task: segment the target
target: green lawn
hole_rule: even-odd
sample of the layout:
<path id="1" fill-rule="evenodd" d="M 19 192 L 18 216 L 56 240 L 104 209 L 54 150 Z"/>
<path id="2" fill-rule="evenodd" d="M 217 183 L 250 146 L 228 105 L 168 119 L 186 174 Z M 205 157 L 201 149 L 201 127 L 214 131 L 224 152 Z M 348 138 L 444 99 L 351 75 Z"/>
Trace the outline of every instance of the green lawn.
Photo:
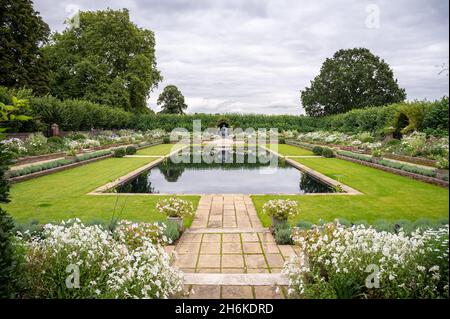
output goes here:
<path id="1" fill-rule="evenodd" d="M 58 222 L 65 219 L 77 217 L 86 222 L 96 220 L 110 221 L 114 211 L 119 214 L 121 219 L 127 219 L 137 221 L 146 221 L 151 222 L 166 219 L 155 210 L 156 201 L 164 197 L 161 196 L 113 196 L 101 196 L 85 195 L 90 191 L 156 159 L 154 158 L 111 158 L 93 163 L 15 184 L 11 187 L 11 203 L 2 206 L 19 222 L 28 222 L 32 220 L 37 220 L 42 223 L 51 221 Z M 167 145 L 158 145 L 141 151 L 152 153 L 165 154 L 168 150 Z M 196 207 L 199 196 L 187 196 L 183 198 L 191 200 Z M 188 219 L 185 226 L 189 226 L 192 220 Z"/>
<path id="2" fill-rule="evenodd" d="M 294 160 L 358 190 L 365 194 L 361 195 L 316 195 L 310 196 L 306 195 L 286 196 L 251 196 L 265 227 L 271 224 L 270 218 L 262 214 L 262 206 L 268 200 L 276 198 L 288 198 L 298 201 L 301 212 L 292 223 L 302 220 L 315 223 L 320 220 L 331 221 L 337 218 L 344 218 L 350 222 L 362 221 L 373 222 L 381 219 L 393 221 L 401 219 L 406 219 L 412 221 L 423 218 L 436 220 L 449 218 L 449 193 L 448 189 L 417 181 L 404 177 L 335 158 L 319 158 L 293 158 Z M 280 153 L 284 154 L 281 149 Z"/>
<path id="3" fill-rule="evenodd" d="M 278 144 L 278 153 L 287 156 L 310 156 L 315 155 L 309 150 L 303 149 L 295 146 L 284 144 Z M 275 150 L 274 147 L 276 146 L 272 145 L 268 145 L 268 147 Z"/>
<path id="4" fill-rule="evenodd" d="M 160 144 L 158 145 L 138 150 L 136 154 L 139 155 L 149 155 L 154 156 L 161 155 L 165 155 L 171 152 L 173 147 L 176 147 L 176 149 L 180 148 L 181 146 L 173 144 Z"/>

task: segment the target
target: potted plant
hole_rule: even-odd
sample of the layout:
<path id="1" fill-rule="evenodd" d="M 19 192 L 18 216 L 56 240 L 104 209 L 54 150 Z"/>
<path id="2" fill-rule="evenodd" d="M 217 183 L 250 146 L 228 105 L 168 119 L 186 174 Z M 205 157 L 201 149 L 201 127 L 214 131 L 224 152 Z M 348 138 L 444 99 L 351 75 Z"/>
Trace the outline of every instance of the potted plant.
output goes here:
<path id="1" fill-rule="evenodd" d="M 190 216 L 194 214 L 194 209 L 192 203 L 186 200 L 174 197 L 172 197 L 167 199 L 163 199 L 157 202 L 156 207 L 159 212 L 166 215 L 169 222 L 174 223 L 178 225 L 179 231 L 183 231 L 183 218 L 186 216 Z"/>
<path id="2" fill-rule="evenodd" d="M 269 200 L 263 207 L 263 213 L 264 213 L 272 217 L 272 226 L 276 227 L 281 224 L 287 223 L 288 218 L 297 215 L 299 210 L 298 205 L 296 201 L 288 200 Z"/>

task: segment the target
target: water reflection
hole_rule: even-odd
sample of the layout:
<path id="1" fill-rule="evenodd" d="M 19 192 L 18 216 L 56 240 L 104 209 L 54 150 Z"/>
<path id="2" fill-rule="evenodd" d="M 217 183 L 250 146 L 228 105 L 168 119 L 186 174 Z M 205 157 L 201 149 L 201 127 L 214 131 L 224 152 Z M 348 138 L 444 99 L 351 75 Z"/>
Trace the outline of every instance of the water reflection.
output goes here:
<path id="1" fill-rule="evenodd" d="M 175 194 L 180 193 L 195 194 L 231 193 L 254 194 L 274 194 L 279 193 L 283 194 L 306 193 L 328 193 L 333 192 L 332 188 L 320 181 L 304 173 L 289 165 L 282 159 L 276 158 L 277 168 L 273 173 L 270 167 L 271 154 L 267 154 L 263 164 L 257 160 L 255 164 L 249 154 L 238 154 L 230 152 L 218 152 L 219 158 L 211 163 L 175 163 L 168 159 L 157 166 L 145 172 L 116 189 L 121 193 L 164 193 Z M 241 163 L 237 163 L 239 156 L 243 156 Z"/>

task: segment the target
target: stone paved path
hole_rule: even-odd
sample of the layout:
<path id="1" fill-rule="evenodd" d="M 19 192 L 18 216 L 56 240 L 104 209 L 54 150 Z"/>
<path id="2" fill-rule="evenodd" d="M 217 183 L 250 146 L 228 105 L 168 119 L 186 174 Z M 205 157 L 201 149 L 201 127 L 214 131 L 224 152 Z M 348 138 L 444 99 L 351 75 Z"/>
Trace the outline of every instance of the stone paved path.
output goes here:
<path id="1" fill-rule="evenodd" d="M 276 285 L 284 285 L 286 281 L 282 277 L 280 273 L 285 262 L 294 254 L 298 254 L 297 248 L 287 245 L 277 245 L 272 235 L 267 228 L 263 228 L 250 197 L 246 195 L 230 195 L 205 195 L 201 197 L 191 228 L 184 233 L 175 248 L 176 256 L 175 265 L 185 272 L 188 290 L 194 289 L 189 296 L 193 298 L 211 297 L 216 298 L 272 298 L 283 297 L 282 289 L 277 289 Z M 266 274 L 261 277 L 249 275 L 252 274 Z M 244 277 L 232 274 L 249 274 Z M 267 282 L 275 282 L 275 285 L 267 285 Z"/>

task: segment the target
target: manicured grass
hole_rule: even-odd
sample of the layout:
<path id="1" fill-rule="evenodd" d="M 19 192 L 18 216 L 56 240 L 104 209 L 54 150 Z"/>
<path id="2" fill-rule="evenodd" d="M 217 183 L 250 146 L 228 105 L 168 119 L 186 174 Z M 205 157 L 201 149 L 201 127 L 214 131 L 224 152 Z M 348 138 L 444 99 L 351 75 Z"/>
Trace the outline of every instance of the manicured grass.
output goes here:
<path id="1" fill-rule="evenodd" d="M 290 145 L 284 144 L 278 144 L 278 153 L 287 156 L 310 156 L 315 155 L 309 150 Z M 269 148 L 275 150 L 275 145 L 271 144 L 272 145 L 268 145 Z"/>
<path id="2" fill-rule="evenodd" d="M 180 148 L 181 146 L 173 144 L 160 144 L 158 145 L 138 150 L 136 154 L 139 155 L 149 155 L 154 156 L 161 155 L 165 155 L 176 149 Z"/>
<path id="3" fill-rule="evenodd" d="M 122 219 L 152 222 L 166 219 L 155 210 L 155 203 L 164 196 L 136 196 L 116 195 L 102 196 L 86 195 L 90 191 L 150 162 L 156 158 L 111 158 L 94 163 L 41 177 L 13 185 L 11 189 L 11 203 L 2 206 L 19 222 L 28 222 L 32 220 L 37 220 L 41 223 L 51 221 L 55 222 L 76 217 L 86 222 L 96 220 L 109 221 L 115 212 Z M 163 154 L 168 152 L 162 153 L 166 147 L 172 145 L 160 145 L 141 150 L 150 153 L 159 153 Z M 183 196 L 193 202 L 196 207 L 199 196 Z M 185 223 L 188 227 L 193 220 L 189 219 Z"/>
<path id="4" fill-rule="evenodd" d="M 297 200 L 302 211 L 291 223 L 296 223 L 301 220 L 316 223 L 320 220 L 331 221 L 337 218 L 343 218 L 351 222 L 364 221 L 371 223 L 381 219 L 393 221 L 403 219 L 414 221 L 424 218 L 434 220 L 449 218 L 449 190 L 436 186 L 354 163 L 334 158 L 320 158 L 292 158 L 296 161 L 350 186 L 360 191 L 364 195 L 307 195 L 285 196 L 252 196 L 253 200 L 263 224 L 268 227 L 271 223 L 270 218 L 262 213 L 262 206 L 268 200 L 276 198 L 287 198 Z"/>

